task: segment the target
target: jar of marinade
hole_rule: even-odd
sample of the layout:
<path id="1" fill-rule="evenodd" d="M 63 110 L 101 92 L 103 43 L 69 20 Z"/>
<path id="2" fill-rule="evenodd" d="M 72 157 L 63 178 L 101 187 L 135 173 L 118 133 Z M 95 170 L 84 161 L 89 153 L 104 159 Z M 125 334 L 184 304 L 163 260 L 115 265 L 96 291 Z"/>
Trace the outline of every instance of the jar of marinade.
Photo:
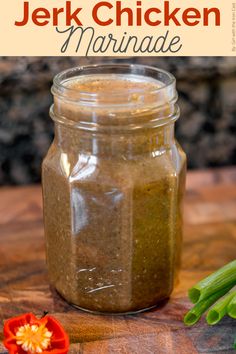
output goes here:
<path id="1" fill-rule="evenodd" d="M 50 114 L 55 124 L 55 138 L 43 163 L 43 194 L 47 260 L 50 280 L 62 297 L 75 306 L 88 311 L 103 313 L 133 313 L 151 308 L 171 294 L 175 278 L 180 262 L 182 231 L 182 200 L 184 191 L 186 162 L 185 154 L 176 141 L 174 135 L 174 125 L 179 115 L 179 111 L 174 77 L 166 71 L 147 66 L 120 64 L 106 64 L 74 68 L 61 73 L 55 77 L 52 92 L 54 96 L 54 104 L 51 108 Z"/>

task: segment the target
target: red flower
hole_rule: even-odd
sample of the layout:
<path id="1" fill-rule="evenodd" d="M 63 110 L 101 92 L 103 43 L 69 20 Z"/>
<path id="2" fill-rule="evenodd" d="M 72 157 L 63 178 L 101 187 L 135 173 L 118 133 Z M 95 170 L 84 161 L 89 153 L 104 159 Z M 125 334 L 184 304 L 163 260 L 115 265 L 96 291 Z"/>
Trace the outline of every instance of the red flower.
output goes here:
<path id="1" fill-rule="evenodd" d="M 7 320 L 4 324 L 4 334 L 5 338 L 3 343 L 8 350 L 10 354 L 31 354 L 35 353 L 52 354 L 67 354 L 69 350 L 69 340 L 68 336 L 59 322 L 51 316 L 47 315 L 41 319 L 37 319 L 32 313 L 29 313 L 24 315 Z"/>

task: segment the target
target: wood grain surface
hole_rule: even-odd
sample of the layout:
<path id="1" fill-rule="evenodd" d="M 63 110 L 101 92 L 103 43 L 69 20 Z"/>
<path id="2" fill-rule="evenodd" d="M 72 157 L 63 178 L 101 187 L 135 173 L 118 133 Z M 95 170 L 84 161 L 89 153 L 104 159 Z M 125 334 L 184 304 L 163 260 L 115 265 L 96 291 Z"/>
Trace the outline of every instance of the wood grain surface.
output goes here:
<path id="1" fill-rule="evenodd" d="M 183 316 L 191 306 L 187 298 L 187 289 L 203 277 L 224 264 L 236 258 L 236 168 L 188 173 L 185 203 L 184 246 L 182 268 L 179 281 L 171 298 L 154 310 L 137 315 L 121 316 L 101 316 L 87 314 L 73 308 L 60 298 L 58 294 L 49 286 L 45 261 L 41 193 L 40 186 L 17 188 L 0 188 L 0 292 L 1 340 L 4 319 L 31 311 L 40 317 L 45 310 L 54 315 L 63 325 L 69 334 L 71 342 L 70 353 L 101 354 L 155 354 L 234 353 L 232 346 L 233 340 L 236 333 L 236 321 L 226 318 L 218 325 L 211 327 L 207 326 L 204 319 L 192 328 L 186 328 L 182 322 Z M 0 353 L 7 353 L 2 344 L 0 344 Z"/>

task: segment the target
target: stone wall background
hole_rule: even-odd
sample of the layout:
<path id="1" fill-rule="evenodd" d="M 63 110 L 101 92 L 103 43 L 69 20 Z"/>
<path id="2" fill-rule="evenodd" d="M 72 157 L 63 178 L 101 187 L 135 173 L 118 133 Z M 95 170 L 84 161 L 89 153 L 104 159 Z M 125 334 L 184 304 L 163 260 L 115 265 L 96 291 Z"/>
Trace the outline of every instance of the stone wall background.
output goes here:
<path id="1" fill-rule="evenodd" d="M 53 136 L 53 125 L 48 115 L 49 107 L 52 101 L 50 90 L 53 76 L 60 71 L 77 65 L 100 62 L 120 61 L 120 59 L 102 58 L 79 58 L 71 57 L 65 58 L 49 57 L 45 58 L 33 57 L 0 57 L 0 185 L 12 185 L 36 183 L 40 181 L 40 169 L 42 158 L 46 153 Z M 176 76 L 178 89 L 180 98 L 179 102 L 181 109 L 181 119 L 177 122 L 176 133 L 177 137 L 187 154 L 189 169 L 231 165 L 236 164 L 236 58 L 194 57 L 178 58 L 174 57 L 164 58 L 139 57 L 123 59 L 123 62 L 139 63 L 156 66 L 170 71 Z"/>

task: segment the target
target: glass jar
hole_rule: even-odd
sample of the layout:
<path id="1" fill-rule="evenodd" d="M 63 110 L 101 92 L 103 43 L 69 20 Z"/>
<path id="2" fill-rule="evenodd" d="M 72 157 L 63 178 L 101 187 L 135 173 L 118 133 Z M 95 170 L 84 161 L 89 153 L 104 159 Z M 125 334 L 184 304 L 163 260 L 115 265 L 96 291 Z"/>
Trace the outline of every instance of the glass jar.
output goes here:
<path id="1" fill-rule="evenodd" d="M 182 230 L 182 203 L 185 181 L 186 158 L 184 153 L 174 138 L 174 124 L 179 115 L 174 76 L 162 70 L 140 65 L 112 64 L 80 67 L 63 72 L 55 77 L 52 92 L 55 100 L 50 113 L 55 125 L 55 138 L 43 163 L 43 184 L 44 216 L 47 258 L 50 280 L 59 293 L 70 303 L 84 310 L 103 313 L 131 313 L 145 310 L 155 306 L 158 302 L 170 296 L 180 261 Z"/>

